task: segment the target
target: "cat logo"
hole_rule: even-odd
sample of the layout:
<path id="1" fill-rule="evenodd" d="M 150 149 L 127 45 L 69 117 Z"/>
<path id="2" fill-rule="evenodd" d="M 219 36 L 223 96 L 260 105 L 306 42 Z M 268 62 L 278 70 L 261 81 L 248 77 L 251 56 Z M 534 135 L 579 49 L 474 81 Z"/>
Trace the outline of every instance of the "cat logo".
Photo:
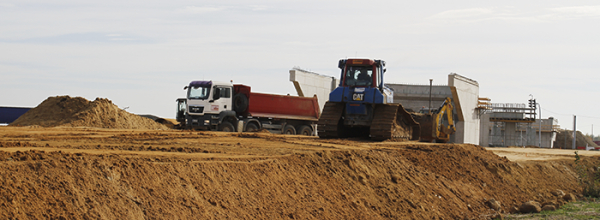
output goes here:
<path id="1" fill-rule="evenodd" d="M 364 94 L 358 93 L 354 93 L 353 96 L 353 101 L 363 101 L 364 99 Z"/>

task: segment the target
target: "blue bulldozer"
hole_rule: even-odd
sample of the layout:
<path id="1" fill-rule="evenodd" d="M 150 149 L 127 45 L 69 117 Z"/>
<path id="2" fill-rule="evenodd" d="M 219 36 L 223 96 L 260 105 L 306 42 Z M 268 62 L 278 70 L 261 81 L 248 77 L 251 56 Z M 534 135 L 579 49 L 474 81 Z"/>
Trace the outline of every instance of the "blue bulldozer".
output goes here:
<path id="1" fill-rule="evenodd" d="M 325 105 L 317 126 L 318 136 L 324 138 L 369 137 L 374 140 L 398 139 L 409 140 L 419 140 L 420 134 L 420 125 L 401 104 L 393 103 L 393 91 L 384 84 L 385 61 L 376 59 L 351 58 L 340 60 L 338 66 L 341 70 L 340 85 L 329 94 L 329 100 Z"/>

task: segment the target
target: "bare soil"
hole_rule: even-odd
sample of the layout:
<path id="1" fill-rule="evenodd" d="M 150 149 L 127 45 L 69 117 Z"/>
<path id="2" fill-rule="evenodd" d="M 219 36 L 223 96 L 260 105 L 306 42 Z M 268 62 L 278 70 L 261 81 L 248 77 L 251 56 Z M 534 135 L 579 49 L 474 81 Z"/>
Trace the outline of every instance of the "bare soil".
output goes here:
<path id="1" fill-rule="evenodd" d="M 12 126 L 19 126 L 66 127 L 91 127 L 104 128 L 127 129 L 166 129 L 167 127 L 152 120 L 125 111 L 121 109 L 106 98 L 98 98 L 93 101 L 89 101 L 81 97 L 58 96 L 48 98 L 36 107 L 30 110 L 9 125 Z"/>
<path id="2" fill-rule="evenodd" d="M 560 153 L 556 157 L 539 149 L 504 151 L 466 144 L 437 144 L 413 142 L 374 142 L 363 139 L 321 139 L 314 137 L 279 135 L 261 132 L 249 133 L 231 133 L 178 130 L 114 129 L 87 127 L 41 127 L 37 126 L 15 127 L 0 127 L 0 219 L 264 219 L 486 219 L 498 212 L 485 205 L 492 198 L 500 202 L 503 213 L 531 199 L 540 202 L 554 199 L 553 192 L 560 190 L 578 195 L 581 190 L 574 172 L 572 152 Z M 597 160 L 597 156 L 580 154 L 587 160 Z M 514 157 L 524 153 L 526 158 Z"/>
<path id="3" fill-rule="evenodd" d="M 491 148 L 485 148 L 495 153 L 500 156 L 506 157 L 510 160 L 519 162 L 524 161 L 540 161 L 563 160 L 575 160 L 575 151 L 581 156 L 596 157 L 600 157 L 600 151 L 570 150 L 572 149 L 558 149 L 536 148 L 524 148 L 520 147 L 502 148 Z"/>
<path id="4" fill-rule="evenodd" d="M 556 138 L 554 142 L 554 148 L 563 149 L 573 149 L 572 144 L 573 138 L 573 134 L 572 130 L 569 130 L 559 129 L 556 134 Z M 598 146 L 593 141 L 590 137 L 584 135 L 579 131 L 577 131 L 575 141 L 576 139 L 576 143 L 575 146 L 578 147 L 592 147 L 597 148 Z"/>

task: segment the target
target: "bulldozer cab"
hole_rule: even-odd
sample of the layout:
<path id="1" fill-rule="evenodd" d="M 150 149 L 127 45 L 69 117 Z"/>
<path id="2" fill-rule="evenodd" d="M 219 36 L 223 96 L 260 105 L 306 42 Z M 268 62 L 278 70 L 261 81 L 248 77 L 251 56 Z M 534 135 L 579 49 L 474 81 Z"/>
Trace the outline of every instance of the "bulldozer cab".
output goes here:
<path id="1" fill-rule="evenodd" d="M 349 87 L 371 87 L 373 84 L 373 68 L 370 66 L 348 66 L 345 71 L 344 82 L 345 85 Z"/>
<path id="2" fill-rule="evenodd" d="M 383 74 L 385 71 L 385 62 L 381 60 L 358 58 L 351 58 L 349 59 L 341 59 L 338 64 L 338 66 L 341 70 L 340 81 L 339 86 L 329 95 L 329 101 L 338 102 L 353 102 L 355 104 L 376 104 L 393 103 L 393 92 L 383 84 Z M 366 111 L 360 111 L 362 115 Z M 353 107 L 349 107 L 351 110 Z"/>
<path id="3" fill-rule="evenodd" d="M 341 77 L 342 81 L 339 86 L 342 87 L 378 87 L 382 92 L 383 88 L 383 74 L 385 71 L 385 62 L 381 60 L 365 59 L 343 59 L 339 61 L 338 66 L 342 71 Z"/>

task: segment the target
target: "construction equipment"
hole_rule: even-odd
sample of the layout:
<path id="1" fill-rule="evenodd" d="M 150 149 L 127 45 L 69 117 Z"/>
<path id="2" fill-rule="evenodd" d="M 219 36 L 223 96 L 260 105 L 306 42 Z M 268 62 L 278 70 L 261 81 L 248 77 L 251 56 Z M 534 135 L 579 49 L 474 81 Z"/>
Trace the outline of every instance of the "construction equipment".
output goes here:
<path id="1" fill-rule="evenodd" d="M 273 133 L 314 135 L 314 128 L 319 117 L 319 108 L 316 95 L 311 98 L 294 96 L 257 93 L 253 93 L 250 86 L 238 84 L 234 85 L 228 82 L 204 81 L 193 81 L 183 89 L 187 90 L 187 98 L 177 98 L 177 110 L 176 119 L 180 124 L 182 128 L 226 131 L 230 132 L 253 131 L 261 129 L 265 129 Z"/>
<path id="2" fill-rule="evenodd" d="M 401 105 L 393 103 L 393 92 L 384 83 L 383 76 L 386 70 L 384 60 L 354 58 L 340 60 L 338 66 L 341 70 L 340 85 L 329 94 L 329 100 L 325 105 L 317 126 L 319 138 L 340 138 L 362 136 L 368 136 L 374 140 L 397 139 L 418 140 L 420 135 L 420 126 Z"/>
<path id="3" fill-rule="evenodd" d="M 424 109 L 417 113 L 415 112 L 410 113 L 414 120 L 418 122 L 420 125 L 421 132 L 420 137 L 420 141 L 429 142 L 433 142 L 444 143 L 448 142 L 450 137 L 456 130 L 454 125 L 452 100 L 448 97 L 447 97 L 441 106 L 437 110 L 431 111 Z"/>

